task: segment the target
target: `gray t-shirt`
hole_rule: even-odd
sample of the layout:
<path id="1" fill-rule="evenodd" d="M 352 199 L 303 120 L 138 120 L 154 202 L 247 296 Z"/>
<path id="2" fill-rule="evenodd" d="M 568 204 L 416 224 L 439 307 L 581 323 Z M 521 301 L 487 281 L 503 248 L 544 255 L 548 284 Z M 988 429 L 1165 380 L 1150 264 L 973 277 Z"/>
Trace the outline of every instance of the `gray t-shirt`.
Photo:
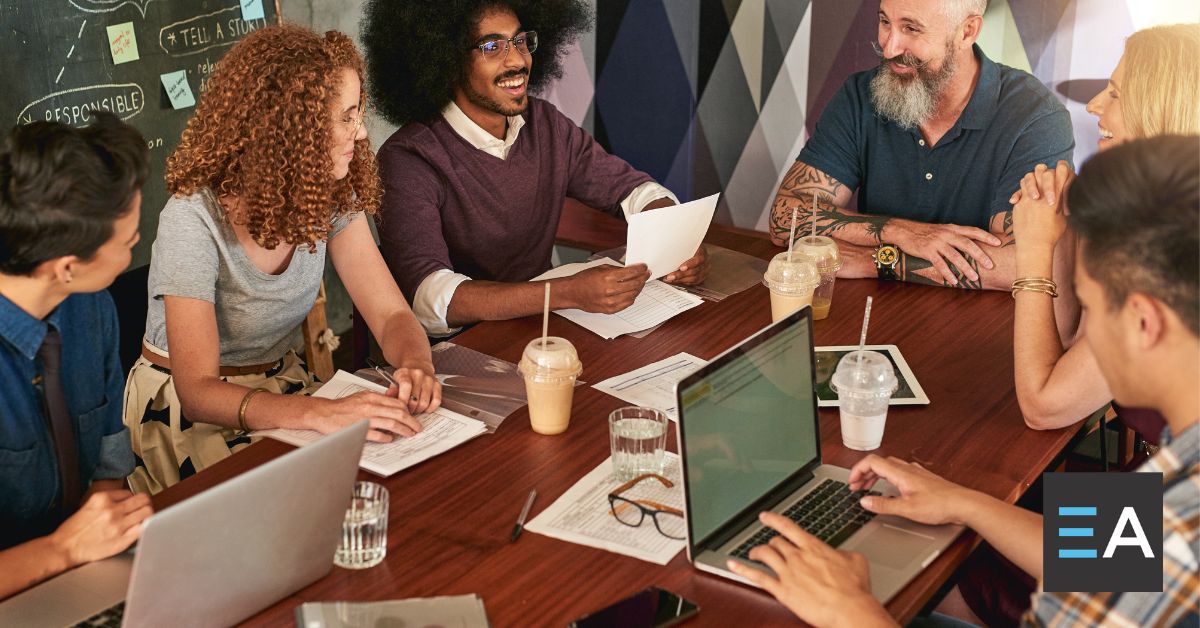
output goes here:
<path id="1" fill-rule="evenodd" d="M 278 275 L 268 274 L 255 267 L 246 255 L 232 228 L 224 219 L 224 211 L 211 192 L 204 190 L 188 197 L 171 196 L 160 215 L 157 237 L 153 244 L 148 283 L 148 309 L 145 338 L 152 346 L 168 351 L 164 302 L 162 297 L 167 295 L 200 299 L 214 304 L 220 343 L 220 364 L 224 366 L 242 366 L 276 361 L 297 344 L 299 327 L 315 302 L 325 266 L 326 241 L 319 241 L 314 252 L 304 245 L 297 247 L 287 268 Z M 360 215 L 356 213 L 334 220 L 329 236 L 331 240 Z"/>

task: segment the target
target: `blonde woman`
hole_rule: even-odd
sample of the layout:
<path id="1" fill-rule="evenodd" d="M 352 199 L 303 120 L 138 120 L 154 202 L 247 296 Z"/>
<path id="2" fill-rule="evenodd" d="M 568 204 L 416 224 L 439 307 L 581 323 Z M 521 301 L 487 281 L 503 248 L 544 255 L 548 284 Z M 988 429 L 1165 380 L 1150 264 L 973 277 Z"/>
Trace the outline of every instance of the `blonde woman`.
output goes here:
<path id="1" fill-rule="evenodd" d="M 1055 246 L 1066 247 L 1065 258 L 1073 259 L 1071 238 L 1065 236 L 1064 189 L 1075 176 L 1064 161 L 1055 170 L 1040 166 L 1022 180 L 1021 189 L 1013 198 L 1018 280 L 1013 286 L 1016 303 L 1014 348 L 1016 393 L 1027 424 L 1034 429 L 1056 429 L 1075 423 L 1111 401 L 1112 396 L 1086 338 L 1080 334 L 1066 351 L 1059 339 L 1052 302 L 1055 285 L 1039 280 L 1050 279 Z M 1129 36 L 1123 54 L 1106 88 L 1088 103 L 1087 111 L 1098 118 L 1101 151 L 1133 139 L 1166 134 L 1200 135 L 1200 24 L 1182 24 L 1145 29 Z M 1162 426 L 1161 419 L 1139 411 L 1119 412 L 1124 420 L 1152 442 L 1158 442 Z M 1071 272 L 1053 277 L 1058 293 L 1071 292 Z"/>
<path id="2" fill-rule="evenodd" d="M 181 142 L 167 163 L 167 187 L 173 194 L 162 211 L 150 269 L 148 314 L 143 356 L 132 369 L 126 391 L 125 418 L 139 463 L 129 481 L 134 490 L 156 492 L 246 446 L 249 431 L 278 427 L 310 429 L 328 433 L 361 418 L 371 419 L 370 441 L 387 441 L 416 433 L 422 426 L 412 415 L 438 407 L 441 387 L 434 375 L 429 343 L 381 258 L 363 215 L 376 213 L 382 188 L 363 124 L 363 60 L 347 35 L 335 32 L 320 35 L 297 25 L 265 27 L 236 44 L 217 66 Z M 334 401 L 306 397 L 314 382 L 304 363 L 292 350 L 297 328 L 315 302 L 327 255 L 382 347 L 400 382 L 385 395 L 365 392 Z"/>

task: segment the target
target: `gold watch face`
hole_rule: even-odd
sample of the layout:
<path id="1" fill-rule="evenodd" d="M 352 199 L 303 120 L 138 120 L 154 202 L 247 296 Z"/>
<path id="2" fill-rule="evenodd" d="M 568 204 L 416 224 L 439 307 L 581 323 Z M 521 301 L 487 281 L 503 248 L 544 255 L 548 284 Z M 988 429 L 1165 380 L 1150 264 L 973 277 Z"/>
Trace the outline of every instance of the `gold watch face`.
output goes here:
<path id="1" fill-rule="evenodd" d="M 896 247 L 893 245 L 882 245 L 876 252 L 875 258 L 879 264 L 889 266 L 895 264 L 898 258 L 898 253 Z"/>

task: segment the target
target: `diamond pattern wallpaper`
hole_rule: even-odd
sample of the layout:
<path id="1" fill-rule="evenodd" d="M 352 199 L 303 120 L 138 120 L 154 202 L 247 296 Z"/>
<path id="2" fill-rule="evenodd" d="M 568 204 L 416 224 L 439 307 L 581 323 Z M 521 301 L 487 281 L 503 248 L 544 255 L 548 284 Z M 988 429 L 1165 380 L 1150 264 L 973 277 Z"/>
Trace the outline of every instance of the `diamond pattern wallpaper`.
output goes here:
<path id="1" fill-rule="evenodd" d="M 653 176 L 686 201 L 723 191 L 717 222 L 762 230 L 779 181 L 807 139 L 824 106 L 850 73 L 872 67 L 877 61 L 870 45 L 877 33 L 878 0 L 593 0 L 597 27 L 571 52 L 563 78 L 544 95 L 612 151 Z M 1058 95 L 1073 116 L 1079 164 L 1096 149 L 1098 134 L 1095 119 L 1084 111 L 1085 103 L 1103 87 L 1121 55 L 1124 38 L 1136 30 L 1157 24 L 1200 21 L 1200 4 L 1192 0 L 990 0 L 979 44 L 993 60 L 1031 72 Z"/>

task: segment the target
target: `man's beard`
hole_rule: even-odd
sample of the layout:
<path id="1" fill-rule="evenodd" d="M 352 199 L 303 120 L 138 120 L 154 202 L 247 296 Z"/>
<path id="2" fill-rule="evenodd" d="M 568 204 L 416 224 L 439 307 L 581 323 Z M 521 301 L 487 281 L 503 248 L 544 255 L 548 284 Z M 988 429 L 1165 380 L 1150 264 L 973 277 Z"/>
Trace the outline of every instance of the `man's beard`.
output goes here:
<path id="1" fill-rule="evenodd" d="M 525 112 L 528 107 L 528 71 L 516 70 L 518 71 L 507 73 L 495 79 L 493 84 L 522 75 L 526 78 L 526 93 L 519 101 L 508 105 L 475 90 L 469 82 L 465 83 L 463 91 L 469 102 L 483 109 L 508 117 L 519 115 Z"/>
<path id="2" fill-rule="evenodd" d="M 892 121 L 902 128 L 910 130 L 931 118 L 936 111 L 943 90 L 953 76 L 956 69 L 953 50 L 948 44 L 941 69 L 935 72 L 917 63 L 907 55 L 881 60 L 881 67 L 870 83 L 871 100 L 877 114 Z M 897 74 L 889 65 L 892 60 L 916 68 L 916 76 L 907 77 Z"/>

